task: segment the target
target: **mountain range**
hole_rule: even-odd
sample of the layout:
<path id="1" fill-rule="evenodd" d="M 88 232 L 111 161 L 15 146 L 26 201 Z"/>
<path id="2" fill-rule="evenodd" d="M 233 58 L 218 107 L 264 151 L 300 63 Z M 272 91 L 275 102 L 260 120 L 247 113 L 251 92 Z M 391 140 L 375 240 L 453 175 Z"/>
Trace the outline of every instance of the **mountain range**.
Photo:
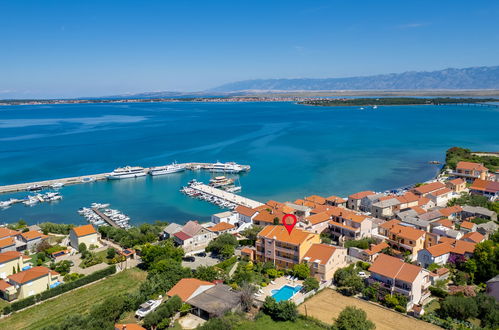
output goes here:
<path id="1" fill-rule="evenodd" d="M 455 90 L 482 89 L 499 89 L 499 66 L 487 66 L 489 67 L 452 68 L 436 71 L 412 71 L 401 73 L 382 74 L 378 75 L 340 78 L 324 78 L 320 79 L 308 78 L 286 79 L 265 79 L 247 80 L 228 83 L 207 91 L 225 93 L 229 92 L 268 91 L 322 91 L 345 90 Z"/>

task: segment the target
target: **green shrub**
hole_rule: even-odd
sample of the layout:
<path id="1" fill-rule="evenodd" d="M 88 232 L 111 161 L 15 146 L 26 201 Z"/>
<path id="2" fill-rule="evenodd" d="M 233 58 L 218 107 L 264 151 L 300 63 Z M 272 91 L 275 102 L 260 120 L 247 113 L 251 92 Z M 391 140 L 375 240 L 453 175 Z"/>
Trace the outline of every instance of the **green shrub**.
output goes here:
<path id="1" fill-rule="evenodd" d="M 430 286 L 429 289 L 432 295 L 440 298 L 444 298 L 448 296 L 448 292 L 447 292 L 441 288 L 436 287 L 432 286 Z"/>
<path id="2" fill-rule="evenodd" d="M 395 311 L 402 313 L 406 313 L 406 308 L 402 306 L 398 305 L 394 307 Z"/>
<path id="3" fill-rule="evenodd" d="M 319 283 L 317 279 L 313 277 L 309 277 L 305 279 L 303 283 L 303 287 L 306 293 L 307 292 L 319 289 Z"/>

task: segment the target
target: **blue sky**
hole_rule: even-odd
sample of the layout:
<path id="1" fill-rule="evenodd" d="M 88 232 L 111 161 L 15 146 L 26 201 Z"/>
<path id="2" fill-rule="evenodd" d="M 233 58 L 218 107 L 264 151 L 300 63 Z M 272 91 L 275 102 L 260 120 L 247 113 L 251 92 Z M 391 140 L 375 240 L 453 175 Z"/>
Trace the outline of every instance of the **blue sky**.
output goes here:
<path id="1" fill-rule="evenodd" d="M 499 65 L 499 1 L 311 1 L 234 1 L 103 1 L 32 1 L 0 0 L 0 98 L 101 96 L 121 93 L 164 90 L 191 91 L 207 89 L 231 81 L 261 78 L 340 77 L 420 70 L 434 70 L 452 67 Z"/>

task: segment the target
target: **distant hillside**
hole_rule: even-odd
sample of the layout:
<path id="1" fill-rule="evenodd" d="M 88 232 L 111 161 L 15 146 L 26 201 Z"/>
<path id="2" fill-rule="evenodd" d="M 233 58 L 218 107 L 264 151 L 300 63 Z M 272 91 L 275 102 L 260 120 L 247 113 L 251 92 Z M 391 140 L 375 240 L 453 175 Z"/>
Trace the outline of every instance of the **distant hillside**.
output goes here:
<path id="1" fill-rule="evenodd" d="M 301 79 L 267 79 L 249 80 L 241 81 L 225 84 L 210 90 L 210 92 L 262 91 L 295 91 L 299 90 L 303 91 L 336 90 L 421 90 L 444 89 L 452 90 L 463 89 L 499 89 L 499 66 L 492 67 L 476 67 L 460 69 L 451 68 L 439 71 L 423 72 L 408 72 L 359 77 L 314 79 L 305 78 Z"/>

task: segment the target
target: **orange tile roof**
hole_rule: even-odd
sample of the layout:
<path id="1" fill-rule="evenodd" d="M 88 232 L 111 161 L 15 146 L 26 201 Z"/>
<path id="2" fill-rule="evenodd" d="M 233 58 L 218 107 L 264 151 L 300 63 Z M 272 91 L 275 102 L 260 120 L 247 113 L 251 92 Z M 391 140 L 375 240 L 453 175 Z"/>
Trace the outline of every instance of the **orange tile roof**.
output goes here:
<path id="1" fill-rule="evenodd" d="M 322 212 L 310 216 L 305 219 L 309 222 L 310 222 L 310 224 L 314 225 L 330 220 L 331 218 L 330 214 L 329 214 L 326 212 Z"/>
<path id="2" fill-rule="evenodd" d="M 431 202 L 431 200 L 430 199 L 425 197 L 421 197 L 418 202 L 418 206 L 422 206 L 427 204 Z"/>
<path id="3" fill-rule="evenodd" d="M 485 237 L 485 236 L 478 232 L 470 232 L 466 234 L 460 239 L 464 240 L 466 239 L 470 240 L 475 243 L 479 243 L 483 241 Z"/>
<path id="4" fill-rule="evenodd" d="M 258 212 L 257 210 L 253 209 L 243 206 L 240 205 L 235 208 L 235 212 L 236 212 L 245 216 L 251 217 L 257 212 Z"/>
<path id="5" fill-rule="evenodd" d="M 42 266 L 36 266 L 24 271 L 8 276 L 9 279 L 16 282 L 17 283 L 22 284 L 41 277 L 43 276 L 47 276 L 49 273 L 53 275 L 58 275 L 58 273 L 47 268 Z"/>
<path id="6" fill-rule="evenodd" d="M 431 195 L 436 196 L 438 196 L 450 193 L 452 192 L 452 190 L 446 187 L 432 192 L 431 191 Z"/>
<path id="7" fill-rule="evenodd" d="M 15 244 L 15 240 L 14 237 L 5 237 L 7 238 L 0 239 L 0 248 L 6 248 L 4 247 L 10 246 Z"/>
<path id="8" fill-rule="evenodd" d="M 96 231 L 93 225 L 89 224 L 87 225 L 85 225 L 77 227 L 72 228 L 72 229 L 75 233 L 77 237 L 80 237 L 96 233 Z"/>
<path id="9" fill-rule="evenodd" d="M 304 201 L 302 205 L 305 206 L 306 206 L 313 209 L 317 207 L 318 205 L 316 203 L 309 201 Z"/>
<path id="10" fill-rule="evenodd" d="M 454 224 L 451 220 L 444 218 L 446 219 L 441 219 L 435 222 L 445 227 L 453 229 L 454 228 Z"/>
<path id="11" fill-rule="evenodd" d="M 270 201 L 267 201 L 266 205 L 270 206 L 271 208 L 275 208 L 282 207 L 283 204 L 279 202 L 272 200 L 268 200 Z"/>
<path id="12" fill-rule="evenodd" d="M 283 205 L 280 209 L 280 211 L 281 211 L 286 214 L 291 214 L 295 212 L 295 209 L 287 205 Z"/>
<path id="13" fill-rule="evenodd" d="M 485 192 L 497 193 L 499 190 L 499 182 L 487 181 L 488 180 L 475 179 L 473 183 L 470 188 L 472 190 L 487 191 Z"/>
<path id="14" fill-rule="evenodd" d="M 418 201 L 419 198 L 420 197 L 411 192 L 406 192 L 404 195 L 395 197 L 402 203 L 409 203 Z"/>
<path id="15" fill-rule="evenodd" d="M 361 199 L 367 196 L 375 194 L 373 191 L 363 191 L 361 192 L 360 192 L 353 194 L 349 196 L 348 195 L 349 199 Z"/>
<path id="16" fill-rule="evenodd" d="M 345 203 L 348 201 L 340 197 L 336 196 L 332 195 L 334 196 L 330 196 L 325 199 L 328 201 L 330 201 L 338 204 Z"/>
<path id="17" fill-rule="evenodd" d="M 419 206 L 414 206 L 410 208 L 415 211 L 417 211 L 415 212 L 419 214 L 418 215 L 426 213 L 426 210 L 423 209 Z"/>
<path id="18" fill-rule="evenodd" d="M 450 183 L 454 185 L 459 185 L 464 183 L 466 182 L 462 179 L 460 178 L 456 178 L 458 179 L 454 179 L 447 182 Z"/>
<path id="19" fill-rule="evenodd" d="M 49 237 L 36 230 L 32 230 L 32 231 L 25 232 L 20 235 L 26 240 L 30 240 L 38 238 L 42 238 L 43 239 Z"/>
<path id="20" fill-rule="evenodd" d="M 254 250 L 250 248 L 246 247 L 241 249 L 241 253 L 243 253 L 250 254 L 250 255 L 254 253 Z"/>
<path id="21" fill-rule="evenodd" d="M 176 295 L 180 297 L 183 302 L 189 299 L 194 292 L 201 286 L 210 285 L 214 286 L 214 284 L 210 282 L 204 281 L 194 278 L 184 278 L 178 281 L 176 285 L 170 289 L 167 293 L 168 296 L 171 297 Z"/>
<path id="22" fill-rule="evenodd" d="M 129 323 L 127 324 L 115 324 L 115 330 L 146 330 L 146 329 L 139 325 L 134 323 Z"/>
<path id="23" fill-rule="evenodd" d="M 309 262 L 314 262 L 316 260 L 320 260 L 320 264 L 326 264 L 334 254 L 335 250 L 336 252 L 336 247 L 332 246 L 333 245 L 321 244 L 313 244 L 306 253 L 305 252 L 304 258 L 309 258 Z"/>
<path id="24" fill-rule="evenodd" d="M 274 225 L 270 225 L 263 228 L 258 235 L 258 237 L 263 237 L 269 239 L 274 239 L 274 236 L 277 241 L 288 243 L 294 245 L 300 245 L 306 240 L 310 238 L 315 236 L 319 236 L 318 234 L 314 234 L 300 229 L 295 227 L 290 235 L 284 226 Z"/>
<path id="25" fill-rule="evenodd" d="M 370 272 L 376 273 L 389 278 L 396 279 L 409 283 L 413 283 L 416 278 L 422 270 L 422 268 L 418 266 L 406 263 L 399 259 L 385 254 L 380 254 L 375 260 L 369 269 Z"/>
<path id="26" fill-rule="evenodd" d="M 21 255 L 22 257 L 22 253 L 15 251 L 8 251 L 6 252 L 0 253 L 0 264 L 16 259 L 18 259 Z"/>
<path id="27" fill-rule="evenodd" d="M 313 202 L 317 204 L 321 205 L 325 204 L 326 200 L 325 198 L 317 195 L 310 195 L 312 196 L 305 197 L 305 200 Z"/>
<path id="28" fill-rule="evenodd" d="M 19 234 L 21 233 L 18 231 L 12 230 L 8 228 L 2 227 L 0 227 L 0 238 L 10 237 L 11 236 L 15 236 Z"/>
<path id="29" fill-rule="evenodd" d="M 339 207 L 335 206 L 330 206 L 326 212 L 327 212 L 333 216 L 345 219 L 348 219 L 358 223 L 362 222 L 369 217 L 365 216 L 354 211 Z"/>
<path id="30" fill-rule="evenodd" d="M 427 184 L 425 184 L 414 189 L 414 190 L 420 194 L 426 194 L 443 188 L 446 186 L 442 183 L 437 181 L 438 182 L 434 182 Z"/>
<path id="31" fill-rule="evenodd" d="M 454 253 L 463 255 L 466 253 L 473 253 L 476 243 L 468 242 L 460 240 L 455 240 L 451 239 L 451 240 L 431 246 L 426 249 L 432 256 L 437 257 L 449 253 Z"/>
<path id="32" fill-rule="evenodd" d="M 400 225 L 396 225 L 390 230 L 390 234 L 395 234 L 396 236 L 411 240 L 416 240 L 420 238 L 425 235 L 425 231 L 410 227 Z"/>
<path id="33" fill-rule="evenodd" d="M 388 230 L 401 223 L 402 222 L 396 219 L 394 219 L 385 222 L 379 225 L 380 228 L 386 229 Z"/>
<path id="34" fill-rule="evenodd" d="M 271 224 L 273 224 L 274 220 L 274 219 L 276 216 L 266 211 L 261 211 L 260 213 L 256 215 L 253 219 L 253 221 L 263 222 Z"/>
<path id="35" fill-rule="evenodd" d="M 4 291 L 8 288 L 12 286 L 12 285 L 5 281 L 6 280 L 0 279 L 0 291 Z"/>
<path id="36" fill-rule="evenodd" d="M 458 205 L 453 206 L 449 207 L 448 207 L 438 210 L 442 215 L 447 217 L 455 213 L 461 212 L 462 211 L 462 207 Z"/>
<path id="37" fill-rule="evenodd" d="M 305 201 L 302 199 L 298 199 L 294 201 L 293 204 L 302 205 L 303 205 Z"/>
<path id="38" fill-rule="evenodd" d="M 235 228 L 235 226 L 229 223 L 225 222 L 221 222 L 212 227 L 208 227 L 208 229 L 214 232 L 217 232 L 229 230 Z"/>
<path id="39" fill-rule="evenodd" d="M 475 227 L 475 224 L 471 222 L 467 221 L 463 221 L 460 225 L 461 228 L 463 228 L 471 230 Z"/>
<path id="40" fill-rule="evenodd" d="M 364 252 L 369 255 L 373 255 L 380 252 L 384 249 L 390 246 L 384 241 L 380 243 L 372 246 L 368 249 L 365 249 Z"/>
<path id="41" fill-rule="evenodd" d="M 483 164 L 471 162 L 461 161 L 457 163 L 456 168 L 457 169 L 468 170 L 485 171 L 489 170 L 487 168 L 483 166 Z"/>

